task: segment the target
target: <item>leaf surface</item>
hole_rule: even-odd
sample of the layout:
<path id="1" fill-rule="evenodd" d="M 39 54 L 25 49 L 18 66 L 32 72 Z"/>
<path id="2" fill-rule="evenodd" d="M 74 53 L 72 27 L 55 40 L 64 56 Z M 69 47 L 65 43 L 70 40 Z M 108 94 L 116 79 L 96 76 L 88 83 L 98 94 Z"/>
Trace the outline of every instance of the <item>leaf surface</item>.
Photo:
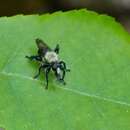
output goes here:
<path id="1" fill-rule="evenodd" d="M 130 79 L 129 81 L 130 73 L 130 36 L 122 27 L 119 23 L 115 22 L 113 18 L 104 15 L 100 15 L 90 11 L 82 10 L 73 10 L 75 11 L 63 12 L 57 12 L 53 14 L 23 16 L 23 15 L 14 16 L 9 18 L 6 17 L 0 18 L 0 76 L 0 127 L 2 127 L 6 130 L 125 130 L 129 130 L 130 128 L 129 121 L 130 123 Z M 64 60 L 67 64 L 68 68 L 70 68 L 71 72 L 66 74 L 66 79 L 67 85 L 64 86 L 56 82 L 55 77 L 51 72 L 49 79 L 49 89 L 45 91 L 44 86 L 45 82 L 44 73 L 42 73 L 40 78 L 34 81 L 33 76 L 37 73 L 39 65 L 35 62 L 29 62 L 25 57 L 25 55 L 33 55 L 37 54 L 37 48 L 35 42 L 35 38 L 41 38 L 52 48 L 54 48 L 58 42 L 60 45 L 60 58 Z"/>

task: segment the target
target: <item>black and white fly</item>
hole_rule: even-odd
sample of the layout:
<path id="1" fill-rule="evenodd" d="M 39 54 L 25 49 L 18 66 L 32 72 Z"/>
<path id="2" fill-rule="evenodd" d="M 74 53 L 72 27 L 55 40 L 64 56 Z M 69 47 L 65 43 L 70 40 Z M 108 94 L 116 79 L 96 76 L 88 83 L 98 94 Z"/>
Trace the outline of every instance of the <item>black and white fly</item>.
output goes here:
<path id="1" fill-rule="evenodd" d="M 30 60 L 34 60 L 40 62 L 40 65 L 38 74 L 33 77 L 36 78 L 40 75 L 41 70 L 43 69 L 45 73 L 46 83 L 46 87 L 44 88 L 48 89 L 48 75 L 51 69 L 53 71 L 58 81 L 63 83 L 64 85 L 65 83 L 64 79 L 66 71 L 70 71 L 70 70 L 66 68 L 66 63 L 63 61 L 58 59 L 60 58 L 58 56 L 59 52 L 59 48 L 60 50 L 58 43 L 55 48 L 56 49 L 52 49 L 45 43 L 40 39 L 36 39 L 36 43 L 38 48 L 38 54 L 34 56 L 26 56 L 26 58 L 28 58 Z"/>

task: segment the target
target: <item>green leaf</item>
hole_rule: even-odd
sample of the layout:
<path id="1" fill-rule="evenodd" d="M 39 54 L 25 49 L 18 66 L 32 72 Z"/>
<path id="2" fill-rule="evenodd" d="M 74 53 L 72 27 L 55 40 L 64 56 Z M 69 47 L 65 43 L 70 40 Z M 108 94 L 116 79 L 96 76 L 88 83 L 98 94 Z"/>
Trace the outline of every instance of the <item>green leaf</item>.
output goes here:
<path id="1" fill-rule="evenodd" d="M 23 16 L 23 15 L 14 16 L 9 18 L 6 17 L 0 18 L 0 95 L 0 127 L 5 128 L 5 130 L 129 130 L 130 128 L 130 70 L 130 35 L 123 29 L 121 25 L 112 18 L 108 16 L 95 14 L 97 13 L 84 10 L 73 10 L 75 11 L 63 12 L 57 12 L 53 14 Z M 70 68 L 71 72 L 66 74 L 65 80 L 67 83 L 66 87 L 56 81 L 55 77 L 52 72 L 49 77 L 49 90 L 44 90 L 45 81 L 44 72 L 38 80 L 34 80 L 33 77 L 38 71 L 38 66 L 37 62 L 31 62 L 26 59 L 24 55 L 33 55 L 37 54 L 37 48 L 35 42 L 35 38 L 41 38 L 53 49 L 58 42 L 60 45 L 60 58 L 64 60 L 67 64 L 68 68 Z"/>

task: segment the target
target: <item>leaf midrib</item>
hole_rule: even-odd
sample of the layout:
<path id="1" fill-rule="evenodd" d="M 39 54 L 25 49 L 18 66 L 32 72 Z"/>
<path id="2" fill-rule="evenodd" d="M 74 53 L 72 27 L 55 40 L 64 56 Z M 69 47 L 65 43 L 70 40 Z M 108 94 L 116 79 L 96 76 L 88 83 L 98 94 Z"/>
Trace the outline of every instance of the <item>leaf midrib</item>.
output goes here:
<path id="1" fill-rule="evenodd" d="M 94 98 L 99 100 L 103 100 L 104 101 L 113 103 L 121 105 L 124 105 L 130 107 L 130 104 L 125 102 L 120 101 L 111 99 L 109 98 L 103 97 L 96 95 L 91 94 L 84 92 L 79 91 L 72 89 L 64 87 L 61 87 L 57 86 L 58 88 L 68 91 L 72 92 L 76 94 L 83 95 L 81 96 L 86 96 L 90 98 Z M 0 71 L 0 75 L 2 75 L 10 77 L 20 78 L 33 81 L 34 82 L 38 82 L 42 83 L 42 81 L 41 80 L 33 79 L 32 77 L 26 76 L 16 73 L 11 73 L 10 71 L 10 73 L 3 71 L 1 73 Z"/>

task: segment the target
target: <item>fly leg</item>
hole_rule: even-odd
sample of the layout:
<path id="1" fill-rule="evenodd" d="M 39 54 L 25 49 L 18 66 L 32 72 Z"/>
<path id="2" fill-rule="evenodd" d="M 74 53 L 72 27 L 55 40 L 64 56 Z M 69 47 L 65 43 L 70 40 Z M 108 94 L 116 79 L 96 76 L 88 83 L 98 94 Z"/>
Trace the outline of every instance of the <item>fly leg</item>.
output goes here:
<path id="1" fill-rule="evenodd" d="M 38 74 L 33 77 L 36 78 L 40 75 L 41 69 L 44 69 L 45 73 L 46 84 L 45 89 L 48 89 L 48 75 L 50 71 L 51 68 L 49 64 L 44 64 L 40 66 L 39 69 Z"/>
<path id="2" fill-rule="evenodd" d="M 30 60 L 42 61 L 42 58 L 39 56 L 25 56 L 25 58 L 28 58 Z"/>
<path id="3" fill-rule="evenodd" d="M 42 68 L 43 68 L 42 64 L 39 68 L 38 74 L 34 76 L 34 79 L 38 78 L 40 74 Z"/>
<path id="4" fill-rule="evenodd" d="M 67 69 L 66 64 L 64 61 L 60 61 L 60 63 L 63 67 L 62 68 L 66 71 L 70 72 L 70 69 Z"/>
<path id="5" fill-rule="evenodd" d="M 65 74 L 66 74 L 65 69 L 62 69 L 63 72 L 62 77 L 61 79 L 64 80 Z"/>
<path id="6" fill-rule="evenodd" d="M 48 75 L 50 71 L 51 67 L 50 69 L 50 66 L 49 66 L 45 68 L 45 72 L 46 84 L 45 89 L 48 89 Z"/>

